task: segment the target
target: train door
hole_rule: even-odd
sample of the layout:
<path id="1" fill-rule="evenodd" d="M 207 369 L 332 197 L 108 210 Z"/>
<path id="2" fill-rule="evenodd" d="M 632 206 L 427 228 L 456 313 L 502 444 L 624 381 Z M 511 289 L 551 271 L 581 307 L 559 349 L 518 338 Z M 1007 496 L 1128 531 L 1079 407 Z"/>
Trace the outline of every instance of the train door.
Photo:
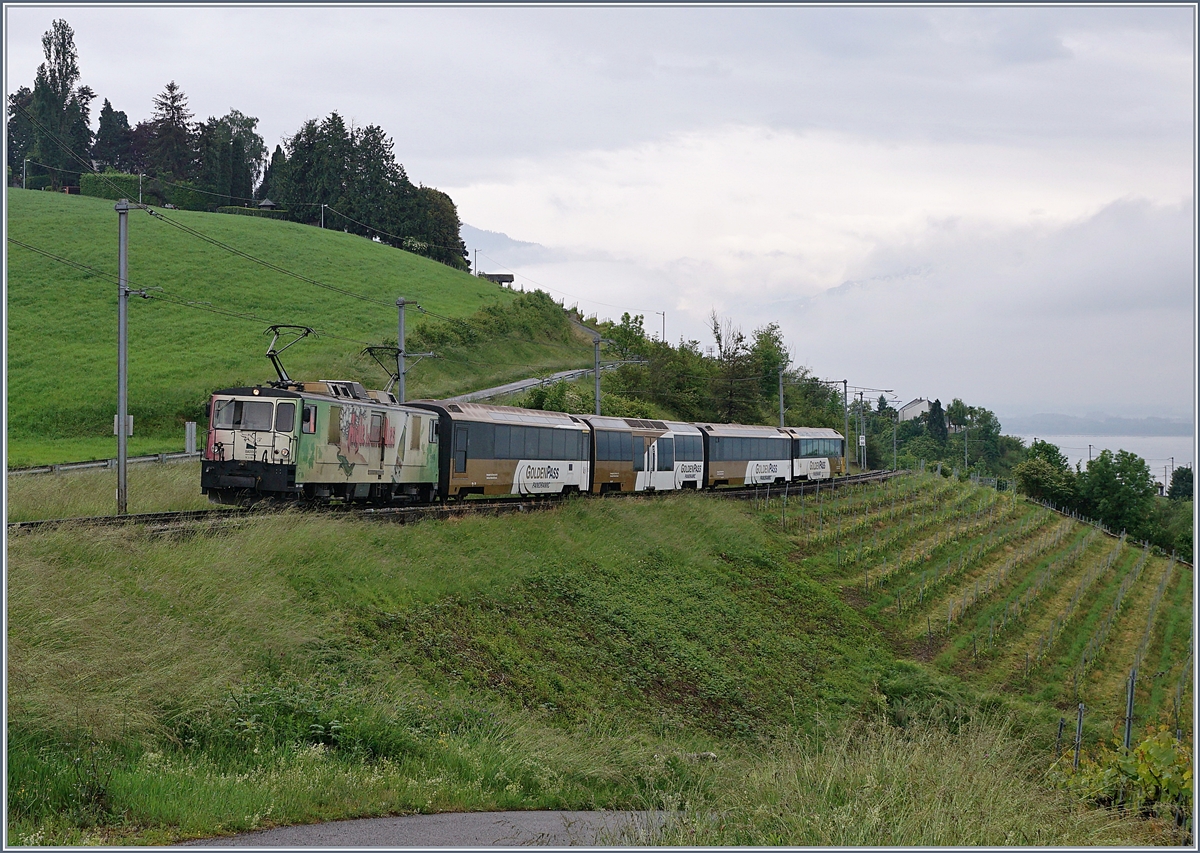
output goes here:
<path id="1" fill-rule="evenodd" d="M 647 462 L 651 452 L 647 447 L 646 439 L 642 436 L 635 435 L 631 436 L 632 444 L 632 458 L 634 473 L 634 491 L 644 491 L 649 486 L 649 472 Z"/>
<path id="2" fill-rule="evenodd" d="M 379 412 L 371 412 L 369 418 L 369 423 L 367 439 L 368 443 L 365 454 L 367 462 L 368 475 L 382 475 L 382 465 L 384 430 L 384 414 Z"/>
<path id="3" fill-rule="evenodd" d="M 296 404 L 288 401 L 277 402 L 275 409 L 274 426 L 275 430 L 273 440 L 272 461 L 279 464 L 289 464 L 295 461 L 296 439 L 294 434 L 296 417 Z"/>
<path id="4" fill-rule="evenodd" d="M 452 468 L 452 479 L 466 479 L 467 473 L 468 431 L 466 425 L 457 423 L 454 427 L 452 449 L 453 453 Z"/>
<path id="5" fill-rule="evenodd" d="M 663 434 L 655 443 L 656 453 L 654 472 L 654 489 L 659 490 L 673 490 L 678 488 L 676 482 L 675 465 L 674 438 Z"/>

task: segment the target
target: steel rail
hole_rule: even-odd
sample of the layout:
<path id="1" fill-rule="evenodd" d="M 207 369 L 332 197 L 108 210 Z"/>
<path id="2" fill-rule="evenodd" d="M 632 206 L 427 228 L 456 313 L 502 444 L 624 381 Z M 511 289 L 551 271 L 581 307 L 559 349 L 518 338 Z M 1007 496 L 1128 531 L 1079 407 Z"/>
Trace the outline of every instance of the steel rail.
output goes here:
<path id="1" fill-rule="evenodd" d="M 64 526 L 90 526 L 113 527 L 142 526 L 158 532 L 216 523 L 240 522 L 286 511 L 332 515 L 347 515 L 354 518 L 407 523 L 429 519 L 441 519 L 474 515 L 497 515 L 538 511 L 552 508 L 586 495 L 549 495 L 537 497 L 471 499 L 419 506 L 373 507 L 341 504 L 320 506 L 282 503 L 261 504 L 254 507 L 132 514 L 126 515 L 33 520 L 7 523 L 7 529 L 10 534 Z M 685 493 L 728 499 L 751 500 L 785 495 L 784 486 L 772 484 L 705 490 L 675 490 L 656 492 L 610 492 L 598 497 L 603 500 L 626 498 L 658 498 Z M 883 481 L 904 471 L 875 471 L 820 481 L 801 481 L 787 484 L 787 495 L 812 494 L 822 487 L 826 489 Z"/>

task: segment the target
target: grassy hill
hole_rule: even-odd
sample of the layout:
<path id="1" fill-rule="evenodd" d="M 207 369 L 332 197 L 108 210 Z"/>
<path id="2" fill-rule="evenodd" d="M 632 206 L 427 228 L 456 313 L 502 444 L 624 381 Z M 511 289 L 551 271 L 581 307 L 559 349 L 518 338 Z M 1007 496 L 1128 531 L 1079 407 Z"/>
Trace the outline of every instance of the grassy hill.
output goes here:
<path id="1" fill-rule="evenodd" d="M 800 500 L 738 503 L 689 494 L 658 499 L 579 500 L 543 513 L 401 526 L 310 516 L 261 517 L 219 534 L 178 538 L 79 528 L 11 536 L 8 551 L 9 837 L 16 842 L 164 841 L 273 824 L 418 811 L 559 807 L 683 809 L 686 819 L 666 841 L 693 844 L 1128 844 L 1179 841 L 1168 824 L 1086 808 L 1047 781 L 1058 718 L 1086 702 L 1085 745 L 1093 754 L 1124 715 L 1122 679 L 1140 649 L 1146 673 L 1137 696 L 1135 738 L 1175 715 L 1190 738 L 1192 571 L 1008 495 L 926 473 Z M 99 471 L 56 477 L 63 491 L 98 491 Z M 186 483 L 154 465 L 161 502 Z M 13 505 L 58 499 L 41 491 L 10 494 Z M 1085 648 L 1093 649 L 1082 678 L 1071 679 Z"/>
<path id="2" fill-rule="evenodd" d="M 323 283 L 386 303 L 366 302 L 281 274 L 189 235 L 138 210 L 129 214 L 129 279 L 132 287 L 166 298 L 130 299 L 129 319 L 130 412 L 136 417 L 131 453 L 182 449 L 184 420 L 203 421 L 203 403 L 213 388 L 276 378 L 264 354 L 270 341 L 262 332 L 271 323 L 306 324 L 325 334 L 299 343 L 284 354 L 284 363 L 294 377 L 359 379 L 370 387 L 382 387 L 387 377 L 372 361 L 358 355 L 364 345 L 396 340 L 396 298 L 402 296 L 445 318 L 469 318 L 485 306 L 513 306 L 519 295 L 424 258 L 342 232 L 259 218 L 167 210 L 167 216 L 241 251 Z M 87 273 L 8 243 L 8 433 L 10 466 L 109 457 L 116 454 L 111 422 L 116 410 L 116 288 L 118 219 L 110 200 L 8 189 L 9 237 L 107 274 Z M 444 360 L 422 362 L 408 377 L 409 396 L 444 395 L 590 362 L 590 348 L 570 336 L 565 323 L 448 348 Z M 407 325 L 410 335 L 432 322 L 410 308 Z M 210 308 L 258 319 L 211 313 Z"/>

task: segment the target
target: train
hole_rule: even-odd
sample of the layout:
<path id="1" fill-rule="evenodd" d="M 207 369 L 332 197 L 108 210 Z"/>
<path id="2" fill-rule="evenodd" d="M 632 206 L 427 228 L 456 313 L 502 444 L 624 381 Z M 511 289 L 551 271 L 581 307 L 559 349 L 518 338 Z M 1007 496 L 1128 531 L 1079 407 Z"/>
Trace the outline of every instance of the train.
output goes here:
<path id="1" fill-rule="evenodd" d="M 285 381 L 217 390 L 208 401 L 209 426 L 202 456 L 201 489 L 213 503 L 247 505 L 261 501 L 370 503 L 375 505 L 426 504 L 482 497 L 679 491 L 818 480 L 845 473 L 845 437 L 833 429 L 705 423 L 583 415 L 445 400 L 417 400 L 401 403 L 390 390 L 369 390 L 355 381 L 294 382 L 281 373 Z"/>

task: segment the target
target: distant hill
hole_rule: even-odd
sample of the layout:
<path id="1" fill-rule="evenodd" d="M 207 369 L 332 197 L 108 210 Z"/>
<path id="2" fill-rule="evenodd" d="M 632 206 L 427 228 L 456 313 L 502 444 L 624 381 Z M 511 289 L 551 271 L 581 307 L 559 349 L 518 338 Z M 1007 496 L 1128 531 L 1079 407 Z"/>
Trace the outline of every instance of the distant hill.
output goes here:
<path id="1" fill-rule="evenodd" d="M 1081 417 L 1051 413 L 1041 413 L 1023 417 L 1001 418 L 1005 434 L 1087 435 L 1140 436 L 1187 436 L 1193 434 L 1194 428 L 1190 422 L 1158 417 L 1136 418 L 1104 417 Z"/>

